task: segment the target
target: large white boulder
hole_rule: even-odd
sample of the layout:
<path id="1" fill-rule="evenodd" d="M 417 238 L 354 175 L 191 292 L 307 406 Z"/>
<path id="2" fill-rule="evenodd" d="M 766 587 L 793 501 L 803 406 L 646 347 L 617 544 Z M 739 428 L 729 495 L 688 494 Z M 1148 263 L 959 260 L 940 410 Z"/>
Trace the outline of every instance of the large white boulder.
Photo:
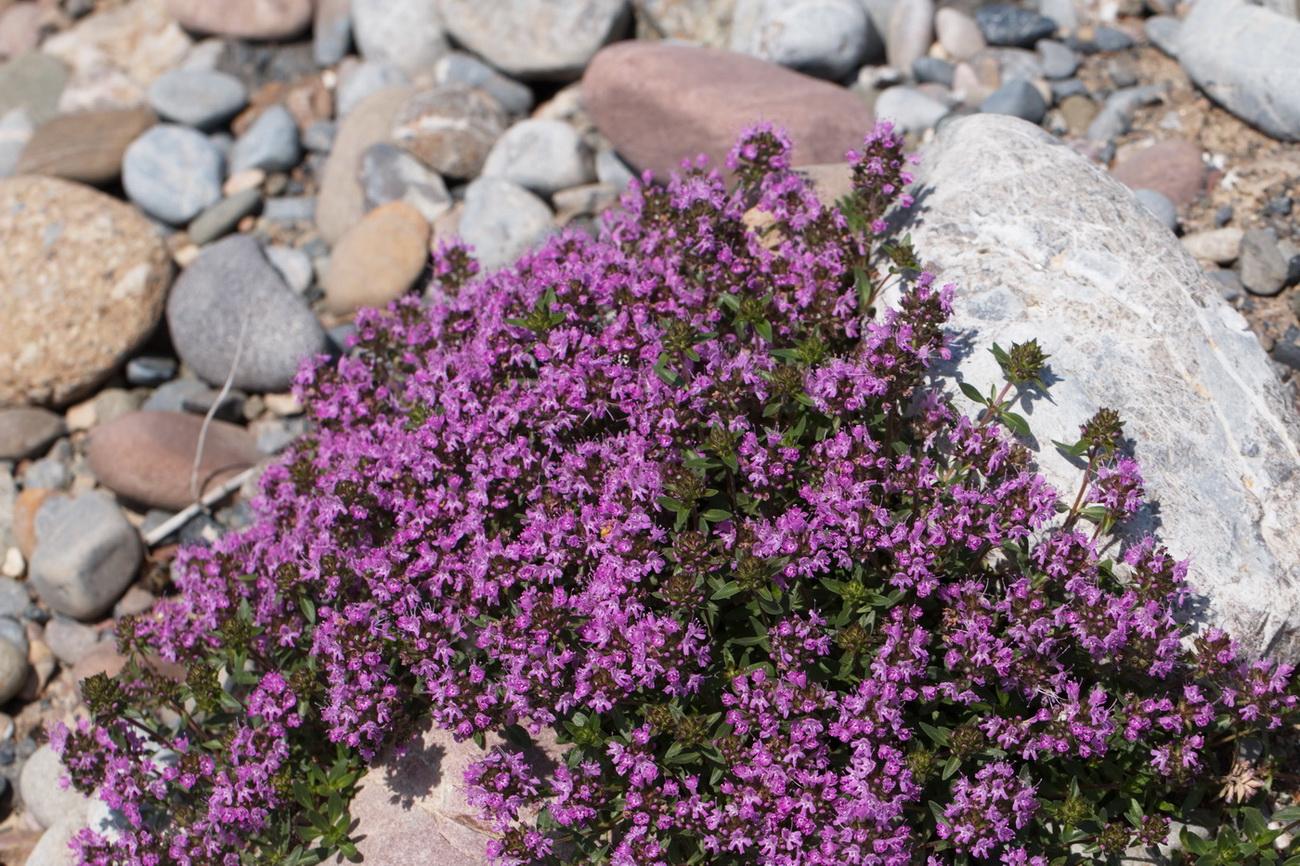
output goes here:
<path id="1" fill-rule="evenodd" d="M 988 348 L 1036 338 L 1050 355 L 1049 397 L 1022 401 L 1019 409 L 1031 422 L 1044 475 L 1072 497 L 1081 474 L 1049 442 L 1077 440 L 1080 425 L 1102 406 L 1119 410 L 1156 507 L 1141 512 L 1136 529 L 1155 529 L 1174 557 L 1191 559 L 1189 581 L 1200 595 L 1189 614 L 1195 621 L 1225 626 L 1251 655 L 1267 652 L 1300 662 L 1300 424 L 1261 347 L 1242 317 L 1221 299 L 1193 258 L 1123 185 L 1034 125 L 1007 116 L 977 115 L 949 124 L 924 152 L 916 174 L 917 205 L 905 218 L 922 262 L 957 289 L 951 326 L 959 334 L 953 362 L 961 379 L 983 389 L 1002 380 Z"/>

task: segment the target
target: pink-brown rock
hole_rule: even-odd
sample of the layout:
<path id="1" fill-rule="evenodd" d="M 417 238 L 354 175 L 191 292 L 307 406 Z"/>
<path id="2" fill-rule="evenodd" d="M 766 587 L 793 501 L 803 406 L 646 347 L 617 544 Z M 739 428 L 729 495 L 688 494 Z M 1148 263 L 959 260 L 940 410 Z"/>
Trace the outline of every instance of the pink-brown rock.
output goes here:
<path id="1" fill-rule="evenodd" d="M 281 40 L 302 33 L 311 24 L 313 13 L 313 0 L 169 0 L 168 8 L 179 23 L 189 31 L 241 39 L 268 40 Z"/>
<path id="2" fill-rule="evenodd" d="M 425 734 L 422 747 L 412 748 L 401 758 L 387 753 L 366 777 L 348 809 L 357 823 L 352 835 L 366 866 L 487 866 L 484 848 L 493 835 L 478 817 L 480 810 L 467 804 L 463 779 L 468 765 L 489 753 L 470 741 L 457 743 L 449 733 L 435 727 Z M 525 755 L 534 771 L 544 779 L 558 766 L 564 751 L 546 731 Z M 497 735 L 488 735 L 488 749 L 500 748 L 505 741 Z M 348 862 L 340 857 L 332 861 L 340 866 Z"/>
<path id="3" fill-rule="evenodd" d="M 1131 189 L 1151 189 L 1163 194 L 1179 208 L 1195 201 L 1204 189 L 1206 168 L 1199 147 L 1191 141 L 1180 139 L 1167 139 L 1124 158 L 1112 171 L 1112 175 Z"/>
<path id="4" fill-rule="evenodd" d="M 203 421 L 199 415 L 166 411 L 141 411 L 125 414 L 92 430 L 88 452 L 91 469 L 100 482 L 124 498 L 142 504 L 175 510 L 188 506 L 197 499 L 191 489 L 191 476 Z M 198 475 L 198 485 L 200 493 L 253 466 L 261 457 L 253 438 L 242 427 L 214 420 L 207 429 Z"/>
<path id="5" fill-rule="evenodd" d="M 35 176 L 19 176 L 0 180 L 0 318 L 5 334 L 0 340 L 0 405 L 34 403 L 68 404 L 87 393 L 113 371 L 153 330 L 159 321 L 171 274 L 171 261 L 153 226 L 133 207 L 94 189 L 59 179 Z"/>
<path id="6" fill-rule="evenodd" d="M 638 170 L 650 169 L 664 180 L 684 159 L 707 153 L 711 164 L 720 167 L 742 129 L 760 119 L 785 126 L 794 143 L 793 164 L 802 165 L 842 160 L 846 151 L 860 143 L 873 124 L 872 113 L 857 97 L 844 88 L 751 57 L 727 51 L 661 43 L 623 42 L 604 48 L 594 57 L 583 79 L 583 94 L 589 111 L 598 128 Z"/>

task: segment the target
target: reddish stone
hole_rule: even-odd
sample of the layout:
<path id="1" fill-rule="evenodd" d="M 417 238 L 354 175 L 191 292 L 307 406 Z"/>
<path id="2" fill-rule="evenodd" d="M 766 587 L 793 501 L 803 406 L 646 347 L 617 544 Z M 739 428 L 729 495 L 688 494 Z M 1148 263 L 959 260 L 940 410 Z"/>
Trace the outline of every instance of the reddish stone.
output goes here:
<path id="1" fill-rule="evenodd" d="M 1198 146 L 1192 142 L 1180 139 L 1169 139 L 1155 144 L 1127 157 L 1112 170 L 1112 175 L 1131 189 L 1152 189 L 1165 195 L 1178 208 L 1194 202 L 1204 190 L 1206 169 Z"/>
<path id="2" fill-rule="evenodd" d="M 138 503 L 176 510 L 186 507 L 195 500 L 191 487 L 191 475 L 203 421 L 199 416 L 181 412 L 141 411 L 123 415 L 92 430 L 88 451 L 91 469 L 102 483 L 121 496 Z M 214 420 L 207 430 L 198 475 L 199 491 L 207 490 L 254 465 L 262 456 L 248 432 L 235 425 Z"/>
<path id="3" fill-rule="evenodd" d="M 858 97 L 841 87 L 741 54 L 719 50 L 659 43 L 621 42 L 601 50 L 588 66 L 582 85 L 586 105 L 598 128 L 638 170 L 651 169 L 659 179 L 678 169 L 681 160 L 707 153 L 711 164 L 720 168 L 741 130 L 762 119 L 785 127 L 794 142 L 793 164 L 802 165 L 843 161 L 846 151 L 859 145 L 873 126 L 873 114 Z"/>

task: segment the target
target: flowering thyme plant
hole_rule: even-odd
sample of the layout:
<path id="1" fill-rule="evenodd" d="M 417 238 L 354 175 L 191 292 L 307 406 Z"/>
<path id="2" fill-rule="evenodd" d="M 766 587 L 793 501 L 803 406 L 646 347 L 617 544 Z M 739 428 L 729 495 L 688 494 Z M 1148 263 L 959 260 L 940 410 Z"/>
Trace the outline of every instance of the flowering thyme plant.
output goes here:
<path id="1" fill-rule="evenodd" d="M 1174 619 L 1186 568 L 1148 538 L 1103 559 L 1106 531 L 1142 505 L 1138 465 L 1119 451 L 1121 420 L 1103 409 L 1064 450 L 1088 463 L 1077 494 L 1067 503 L 1033 471 L 1012 400 L 1040 383 L 1047 356 L 1034 342 L 994 350 L 1007 380 L 999 392 L 962 388 L 982 406 L 975 418 L 960 414 L 929 363 L 948 356 L 944 327 L 953 291 L 917 269 L 911 244 L 885 240 L 885 209 L 909 203 L 901 139 L 882 123 L 850 157 L 855 189 L 838 207 L 824 206 L 788 165 L 789 141 L 768 125 L 747 131 L 728 160 L 738 186 L 693 168 L 664 187 L 635 184 L 598 239 L 570 230 L 501 272 L 478 278 L 464 248 L 445 247 L 435 261 L 436 301 L 363 314 L 352 354 L 305 372 L 300 383 L 316 428 L 264 477 L 258 524 L 184 558 L 176 596 L 121 630 L 139 662 L 117 679 L 86 683 L 96 725 L 54 735 L 78 787 L 101 792 L 125 817 L 114 841 L 87 830 L 75 842 L 85 863 L 315 862 L 337 846 L 350 853 L 346 804 L 364 760 L 436 723 L 464 739 L 504 731 L 518 744 L 553 728 L 568 750 L 562 766 L 543 779 L 511 748 L 491 752 L 466 774 L 471 798 L 497 833 L 488 850 L 499 862 L 654 864 L 1044 864 L 1166 840 L 1170 818 L 1198 814 L 1228 842 L 1187 841 L 1198 857 L 1274 858 L 1286 827 L 1267 828 L 1260 807 L 1297 700 L 1288 665 L 1239 660 L 1230 638 L 1214 629 L 1193 638 Z M 152 653 L 188 666 L 185 683 L 167 682 L 144 661 Z M 900 307 L 869 316 L 883 281 L 903 283 Z M 1271 748 L 1248 757 L 1238 748 L 1249 736 Z M 767 228 L 752 228 L 751 207 L 768 215 Z"/>

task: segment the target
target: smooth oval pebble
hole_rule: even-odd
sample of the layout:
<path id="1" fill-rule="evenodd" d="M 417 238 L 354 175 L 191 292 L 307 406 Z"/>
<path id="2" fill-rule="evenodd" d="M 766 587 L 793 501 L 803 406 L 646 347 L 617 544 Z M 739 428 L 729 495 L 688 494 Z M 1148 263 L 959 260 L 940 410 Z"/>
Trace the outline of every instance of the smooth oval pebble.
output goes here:
<path id="1" fill-rule="evenodd" d="M 134 207 L 88 187 L 54 178 L 21 176 L 0 180 L 0 318 L 8 338 L 0 338 L 0 405 L 37 402 L 61 405 L 78 400 L 110 374 L 155 330 L 171 276 L 171 260 L 152 225 Z"/>
<path id="2" fill-rule="evenodd" d="M 367 148 L 361 158 L 360 175 L 367 207 L 373 209 L 394 201 L 403 201 L 416 208 L 430 225 L 452 208 L 453 200 L 442 178 L 414 157 L 392 144 L 381 142 Z"/>
<path id="3" fill-rule="evenodd" d="M 288 171 L 298 164 L 301 157 L 301 148 L 298 126 L 292 115 L 285 106 L 275 105 L 267 109 L 234 144 L 230 158 L 230 169 L 232 174 L 254 169 L 261 169 L 267 172 L 279 172 Z"/>
<path id="4" fill-rule="evenodd" d="M 0 704 L 4 704 L 16 695 L 22 688 L 26 680 L 28 672 L 28 663 L 25 652 L 8 639 L 0 637 Z"/>
<path id="5" fill-rule="evenodd" d="M 1023 79 L 1014 79 L 987 96 L 982 102 L 980 109 L 982 113 L 1010 115 L 1036 124 L 1041 122 L 1047 110 L 1047 104 L 1038 90 L 1032 83 Z"/>
<path id="6" fill-rule="evenodd" d="M 1196 200 L 1204 190 L 1206 170 L 1199 145 L 1184 139 L 1167 139 L 1123 158 L 1110 173 L 1131 189 L 1153 189 L 1163 194 L 1177 207 L 1185 206 Z"/>
<path id="7" fill-rule="evenodd" d="M 472 178 L 478 174 L 491 148 L 508 127 L 508 116 L 500 104 L 484 91 L 462 84 L 450 84 L 424 91 L 406 101 L 393 118 L 391 140 L 440 174 L 456 178 Z"/>
<path id="8" fill-rule="evenodd" d="M 936 37 L 946 53 L 956 61 L 966 60 L 985 48 L 987 44 L 978 26 L 970 16 L 956 8 L 947 7 L 939 9 L 935 14 L 934 25 Z"/>
<path id="9" fill-rule="evenodd" d="M 170 411 L 141 411 L 125 415 L 92 429 L 87 452 L 91 470 L 100 482 L 123 498 L 146 505 L 178 510 L 195 501 L 191 478 L 204 418 L 194 414 Z M 253 440 L 243 428 L 214 419 L 209 425 L 204 440 L 197 481 L 201 493 L 257 463 L 261 456 Z"/>
<path id="10" fill-rule="evenodd" d="M 568 81 L 578 78 L 599 49 L 621 37 L 631 20 L 631 5 L 624 0 L 500 0 L 486 4 L 478 0 L 441 0 L 438 8 L 448 31 L 458 43 L 507 75 L 524 80 Z"/>
<path id="11" fill-rule="evenodd" d="M 221 154 L 208 138 L 196 131 L 182 126 L 165 124 L 154 127 L 135 140 L 126 150 L 122 171 L 123 184 L 130 199 L 142 209 L 159 220 L 175 225 L 183 225 L 220 199 L 224 162 Z"/>
<path id="12" fill-rule="evenodd" d="M 1155 190 L 1147 189 L 1139 189 L 1134 191 L 1135 197 L 1163 224 L 1172 231 L 1176 230 L 1178 222 L 1177 211 L 1173 203 L 1163 194 Z"/>
<path id="13" fill-rule="evenodd" d="M 20 460 L 33 456 L 42 451 L 65 431 L 63 418 L 59 415 L 44 409 L 31 407 L 0 409 L 0 460 Z"/>
<path id="14" fill-rule="evenodd" d="M 483 164 L 481 175 L 503 177 L 544 196 L 553 194 L 559 190 L 592 182 L 596 179 L 593 155 L 575 128 L 570 124 L 556 120 L 523 120 L 513 125 L 498 139 Z"/>
<path id="15" fill-rule="evenodd" d="M 429 226 L 418 210 L 405 202 L 397 201 L 378 208 L 370 213 L 344 235 L 332 251 L 328 276 L 324 285 L 326 310 L 338 314 L 346 314 L 365 306 L 382 306 L 402 296 L 425 270 L 429 260 Z"/>
<path id="16" fill-rule="evenodd" d="M 233 371 L 232 386 L 247 391 L 283 391 L 289 388 L 301 363 L 326 350 L 325 335 L 314 314 L 299 295 L 291 291 L 267 260 L 256 240 L 248 235 L 236 234 L 208 245 L 176 281 L 167 302 L 167 319 L 176 351 L 204 380 L 218 386 L 230 376 L 238 355 L 238 368 Z"/>
<path id="17" fill-rule="evenodd" d="M 220 71 L 195 69 L 174 69 L 166 72 L 151 84 L 147 92 L 150 105 L 164 119 L 200 129 L 210 129 L 231 120 L 248 103 L 248 90 L 238 78 Z"/>
<path id="18" fill-rule="evenodd" d="M 266 40 L 283 40 L 303 32 L 312 22 L 313 0 L 168 0 L 167 7 L 171 14 L 182 26 L 191 31 L 239 39 Z"/>
<path id="19" fill-rule="evenodd" d="M 245 189 L 228 196 L 207 209 L 191 222 L 187 231 L 193 243 L 202 246 L 233 231 L 244 217 L 256 211 L 263 204 L 259 188 Z"/>
<path id="20" fill-rule="evenodd" d="M 474 248 L 474 256 L 486 269 L 508 264 L 551 231 L 553 215 L 545 202 L 519 185 L 500 177 L 485 177 L 472 182 L 466 190 L 465 205 L 460 224 L 460 236 Z"/>

